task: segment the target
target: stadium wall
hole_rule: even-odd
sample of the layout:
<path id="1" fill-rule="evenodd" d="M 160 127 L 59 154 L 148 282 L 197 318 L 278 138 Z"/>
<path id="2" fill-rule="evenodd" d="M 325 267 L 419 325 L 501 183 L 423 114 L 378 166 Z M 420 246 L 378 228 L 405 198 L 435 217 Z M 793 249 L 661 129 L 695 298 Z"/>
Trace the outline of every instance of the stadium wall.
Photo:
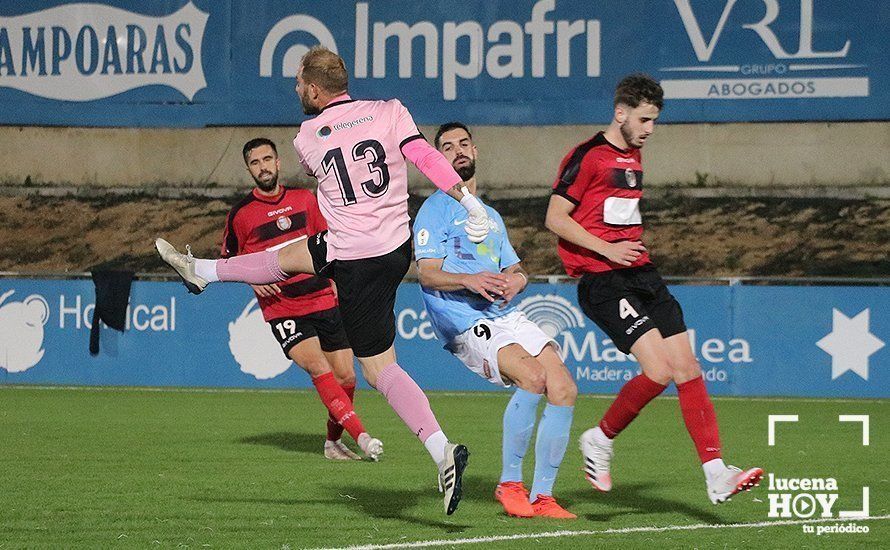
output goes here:
<path id="1" fill-rule="evenodd" d="M 237 127 L 194 129 L 0 127 L 0 181 L 8 185 L 68 184 L 98 187 L 171 185 L 244 187 L 250 182 L 240 155 L 244 142 L 259 135 L 270 137 L 278 144 L 285 179 L 291 182 L 306 181 L 291 143 L 298 127 Z M 882 154 L 890 149 L 890 122 L 838 122 L 834 123 L 670 124 L 659 126 L 643 152 L 647 185 L 673 184 L 764 186 L 839 186 L 884 185 L 890 183 L 890 155 Z M 560 161 L 569 149 L 595 132 L 600 126 L 472 126 L 480 152 L 479 169 L 486 190 L 530 195 L 547 193 Z M 411 185 L 416 192 L 433 189 L 412 167 Z M 432 139 L 436 126 L 422 126 L 422 131 Z"/>
<path id="2" fill-rule="evenodd" d="M 0 384 L 37 384 L 267 388 L 310 388 L 310 378 L 283 356 L 247 285 L 211 285 L 200 298 L 188 294 L 180 283 L 138 281 L 133 284 L 125 333 L 101 328 L 100 353 L 92 358 L 87 351 L 93 317 L 94 287 L 90 280 L 0 279 Z M 885 287 L 733 286 L 672 286 L 671 290 L 682 303 L 693 347 L 714 395 L 756 396 L 890 397 L 890 317 L 879 314 L 890 309 L 890 295 Z M 613 393 L 639 369 L 635 361 L 617 350 L 608 338 L 584 316 L 577 305 L 575 284 L 533 284 L 517 298 L 519 309 L 555 338 L 582 393 Z M 427 319 L 417 283 L 403 283 L 398 293 L 395 310 L 400 361 L 422 387 L 433 390 L 496 391 L 496 387 L 472 374 L 440 346 Z"/>

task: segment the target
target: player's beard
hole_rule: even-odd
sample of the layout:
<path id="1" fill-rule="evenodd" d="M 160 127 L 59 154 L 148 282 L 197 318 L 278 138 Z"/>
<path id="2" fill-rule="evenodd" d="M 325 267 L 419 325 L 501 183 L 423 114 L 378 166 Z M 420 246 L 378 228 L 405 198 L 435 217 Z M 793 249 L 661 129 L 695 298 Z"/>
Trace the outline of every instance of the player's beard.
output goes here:
<path id="1" fill-rule="evenodd" d="M 300 95 L 301 104 L 304 114 L 309 115 L 317 115 L 322 111 L 316 106 L 312 105 L 306 97 L 302 95 Z"/>
<path id="2" fill-rule="evenodd" d="M 627 122 L 624 122 L 619 128 L 623 138 L 625 142 L 630 148 L 637 149 L 642 148 L 643 143 L 639 143 L 635 135 Z"/>
<path id="3" fill-rule="evenodd" d="M 257 187 L 261 190 L 265 192 L 270 192 L 274 190 L 278 184 L 278 175 L 276 172 L 267 182 L 257 178 L 253 178 Z"/>
<path id="4" fill-rule="evenodd" d="M 476 164 L 474 159 L 470 159 L 467 157 L 460 157 L 463 158 L 468 158 L 469 163 L 459 167 L 454 168 L 458 174 L 461 178 L 463 182 L 469 181 L 475 174 Z"/>

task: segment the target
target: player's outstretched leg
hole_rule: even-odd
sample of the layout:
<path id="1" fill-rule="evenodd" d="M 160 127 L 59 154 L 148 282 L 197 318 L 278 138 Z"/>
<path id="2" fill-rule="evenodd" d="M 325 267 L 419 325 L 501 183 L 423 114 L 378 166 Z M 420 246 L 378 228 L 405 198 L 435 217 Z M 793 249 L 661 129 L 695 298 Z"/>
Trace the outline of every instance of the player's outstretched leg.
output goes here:
<path id="1" fill-rule="evenodd" d="M 293 243 L 279 250 L 251 253 L 218 260 L 194 258 L 187 246 L 187 254 L 180 253 L 166 240 L 158 238 L 155 243 L 161 258 L 177 272 L 190 292 L 200 294 L 209 283 L 218 282 L 241 282 L 251 284 L 270 284 L 284 281 L 294 274 L 303 273 L 315 274 L 306 239 Z"/>
<path id="2" fill-rule="evenodd" d="M 495 491 L 495 497 L 502 505 L 508 515 L 516 517 L 534 517 L 534 509 L 529 501 L 529 493 L 522 481 L 522 463 L 528 449 L 537 418 L 537 407 L 542 395 L 517 388 L 507 405 L 503 416 L 502 473 Z"/>
<path id="3" fill-rule="evenodd" d="M 186 247 L 188 253 L 184 254 L 177 251 L 173 245 L 161 238 L 157 238 L 155 242 L 156 248 L 162 259 L 176 271 L 189 291 L 194 294 L 200 294 L 209 283 L 209 281 L 197 275 L 195 270 L 196 264 L 196 259 L 192 256 L 191 251 L 189 246 Z"/>

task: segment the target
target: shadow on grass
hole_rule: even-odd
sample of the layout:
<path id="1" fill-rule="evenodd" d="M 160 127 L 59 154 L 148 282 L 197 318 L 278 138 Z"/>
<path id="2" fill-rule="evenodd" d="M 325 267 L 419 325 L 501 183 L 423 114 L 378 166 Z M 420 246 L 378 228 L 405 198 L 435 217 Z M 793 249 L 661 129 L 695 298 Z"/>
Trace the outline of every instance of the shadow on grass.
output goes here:
<path id="1" fill-rule="evenodd" d="M 654 495 L 648 490 L 653 487 L 654 483 L 638 483 L 617 485 L 609 494 L 596 493 L 593 489 L 577 490 L 566 492 L 561 495 L 567 504 L 583 502 L 594 502 L 602 507 L 612 509 L 597 513 L 583 514 L 584 518 L 591 521 L 607 522 L 616 517 L 632 514 L 645 514 L 649 515 L 661 512 L 674 514 L 679 513 L 689 518 L 693 518 L 703 523 L 723 523 L 724 519 L 717 515 L 690 504 L 682 500 L 669 499 Z"/>
<path id="2" fill-rule="evenodd" d="M 374 518 L 398 520 L 417 525 L 439 529 L 446 533 L 462 533 L 471 526 L 454 522 L 460 520 L 460 507 L 451 518 L 444 514 L 442 497 L 432 485 L 409 490 L 401 489 L 389 489 L 370 486 L 342 484 L 330 486 L 330 489 L 347 498 L 346 505 Z M 407 510 L 419 506 L 417 510 L 411 512 Z M 432 517 L 422 517 L 416 514 L 426 514 Z M 442 519 L 432 519 L 438 515 Z"/>
<path id="3" fill-rule="evenodd" d="M 263 445 L 275 447 L 285 451 L 318 455 L 322 455 L 325 438 L 324 434 L 318 433 L 274 432 L 252 436 L 244 437 L 236 441 L 242 444 Z"/>
<path id="4" fill-rule="evenodd" d="M 440 530 L 444 533 L 461 533 L 471 526 L 457 523 L 444 514 L 442 499 L 434 488 L 421 488 L 409 490 L 383 488 L 351 484 L 335 484 L 325 488 L 332 496 L 328 498 L 279 498 L 196 495 L 188 500 L 199 502 L 303 507 L 308 505 L 321 504 L 331 508 L 344 507 L 358 511 L 372 518 L 394 520 Z M 460 520 L 460 508 L 453 517 Z M 414 507 L 418 508 L 409 513 L 408 510 Z"/>

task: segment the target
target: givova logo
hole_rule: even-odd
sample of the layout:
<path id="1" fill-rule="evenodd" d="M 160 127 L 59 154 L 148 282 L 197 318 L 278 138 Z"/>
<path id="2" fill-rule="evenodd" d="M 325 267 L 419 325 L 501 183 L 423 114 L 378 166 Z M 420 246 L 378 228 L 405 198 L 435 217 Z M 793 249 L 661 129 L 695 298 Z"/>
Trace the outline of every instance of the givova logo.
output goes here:
<path id="1" fill-rule="evenodd" d="M 563 332 L 572 328 L 581 328 L 585 327 L 584 317 L 580 311 L 564 297 L 554 294 L 536 295 L 525 298 L 516 307 L 521 311 L 550 337 L 554 338 Z"/>
<path id="2" fill-rule="evenodd" d="M 333 52 L 337 52 L 336 43 L 330 31 L 319 19 L 306 15 L 300 14 L 287 17 L 280 21 L 270 30 L 263 43 L 261 50 L 259 64 L 259 74 L 263 77 L 279 76 L 273 74 L 273 61 L 279 45 L 290 35 L 298 33 L 305 33 L 313 37 L 308 45 L 301 42 L 290 45 L 283 55 L 280 76 L 287 77 L 295 77 L 297 73 L 301 59 L 312 45 L 321 44 Z"/>
<path id="3" fill-rule="evenodd" d="M 36 294 L 32 294 L 20 302 L 4 302 L 16 291 L 10 290 L 0 296 L 0 367 L 11 373 L 21 372 L 29 369 L 36 365 L 43 357 L 45 350 L 43 349 L 44 327 L 49 318 L 49 305 L 43 296 Z"/>
<path id="4" fill-rule="evenodd" d="M 128 90 L 151 85 L 165 85 L 174 88 L 191 100 L 197 91 L 206 86 L 201 60 L 201 47 L 208 15 L 190 3 L 171 15 L 163 17 L 144 16 L 104 4 L 69 4 L 14 17 L 0 17 L 0 86 L 16 89 L 38 96 L 57 100 L 86 101 L 108 97 Z"/>
<path id="5" fill-rule="evenodd" d="M 247 305 L 237 319 L 228 325 L 229 335 L 229 348 L 241 371 L 251 375 L 260 380 L 271 379 L 287 371 L 293 363 L 283 355 L 281 348 L 270 332 L 269 326 L 264 320 L 256 299 L 254 298 Z"/>

